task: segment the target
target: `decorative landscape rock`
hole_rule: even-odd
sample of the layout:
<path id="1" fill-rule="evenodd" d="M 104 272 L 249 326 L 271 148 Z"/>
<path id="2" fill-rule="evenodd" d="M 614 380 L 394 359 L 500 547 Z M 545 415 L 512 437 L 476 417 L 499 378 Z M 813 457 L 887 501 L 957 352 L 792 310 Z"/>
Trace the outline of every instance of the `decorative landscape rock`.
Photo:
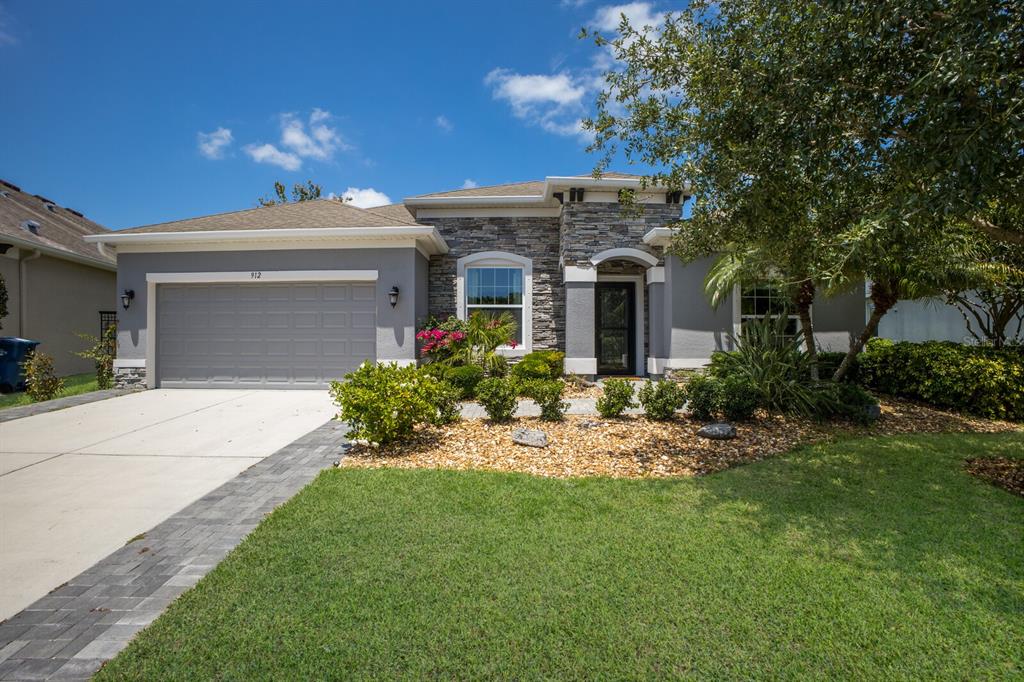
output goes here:
<path id="1" fill-rule="evenodd" d="M 868 421 L 873 422 L 877 420 L 881 415 L 881 406 L 878 404 L 873 404 L 871 405 L 867 405 L 862 408 Z"/>
<path id="2" fill-rule="evenodd" d="M 714 423 L 703 426 L 698 430 L 697 435 L 712 440 L 725 440 L 732 439 L 737 437 L 737 431 L 734 425 L 726 423 Z"/>
<path id="3" fill-rule="evenodd" d="M 518 428 L 512 431 L 512 439 L 514 443 L 521 445 L 530 447 L 543 448 L 547 447 L 548 443 L 547 434 L 543 431 L 534 429 Z"/>
<path id="4" fill-rule="evenodd" d="M 598 428 L 606 425 L 602 422 L 589 420 L 585 420 L 580 422 L 579 427 L 585 429 Z"/>

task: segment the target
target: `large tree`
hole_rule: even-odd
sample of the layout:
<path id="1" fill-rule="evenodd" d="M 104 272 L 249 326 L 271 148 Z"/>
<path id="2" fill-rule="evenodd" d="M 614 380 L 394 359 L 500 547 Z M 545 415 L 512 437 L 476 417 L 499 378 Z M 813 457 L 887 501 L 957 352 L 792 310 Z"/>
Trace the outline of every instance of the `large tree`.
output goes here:
<path id="1" fill-rule="evenodd" d="M 696 198 L 692 219 L 681 224 L 675 250 L 685 261 L 714 252 L 759 253 L 758 260 L 776 260 L 791 283 L 833 287 L 868 276 L 877 284 L 877 311 L 884 315 L 893 298 L 935 288 L 942 272 L 973 257 L 968 244 L 948 226 L 959 221 L 1007 243 L 1024 239 L 1018 226 L 1001 224 L 984 208 L 994 204 L 1021 206 L 1024 164 L 1024 28 L 1019 4 L 1014 2 L 894 1 L 823 3 L 810 0 L 696 0 L 685 11 L 667 15 L 663 25 L 653 30 L 635 29 L 624 18 L 615 36 L 595 36 L 602 49 L 610 49 L 618 66 L 608 73 L 596 116 L 585 124 L 595 133 L 594 148 L 606 152 L 605 162 L 621 149 L 629 159 L 666 169 L 651 179 L 680 189 L 691 181 Z M 908 271 L 891 257 L 905 253 L 917 266 Z"/>

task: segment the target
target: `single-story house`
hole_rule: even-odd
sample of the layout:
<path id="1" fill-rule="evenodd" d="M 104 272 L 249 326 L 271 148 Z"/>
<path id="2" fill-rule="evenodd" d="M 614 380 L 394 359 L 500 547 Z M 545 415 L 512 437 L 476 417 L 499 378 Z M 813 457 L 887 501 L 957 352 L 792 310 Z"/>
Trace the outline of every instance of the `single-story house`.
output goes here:
<path id="1" fill-rule="evenodd" d="M 90 220 L 74 209 L 63 207 L 44 196 L 29 194 L 10 182 L 0 180 L 0 271 L 8 293 L 7 315 L 0 319 L 0 336 L 18 336 L 40 341 L 39 350 L 53 357 L 55 372 L 60 376 L 93 371 L 94 361 L 74 355 L 89 345 L 77 333 L 99 336 L 104 328 L 116 320 L 116 260 L 96 244 L 83 241 L 84 236 L 108 234 L 110 230 Z"/>
<path id="2" fill-rule="evenodd" d="M 429 316 L 466 316 L 477 310 L 510 312 L 520 324 L 515 347 L 504 349 L 512 357 L 542 348 L 566 351 L 565 371 L 585 375 L 661 375 L 668 369 L 702 366 L 714 350 L 726 348 L 746 317 L 760 315 L 777 304 L 770 290 L 759 286 L 739 291 L 717 310 L 708 305 L 702 286 L 710 261 L 684 264 L 667 252 L 671 223 L 681 218 L 682 192 L 643 186 L 641 177 L 610 172 L 602 176 L 553 176 L 538 181 L 456 190 L 407 198 L 401 203 L 364 210 L 335 200 L 317 200 L 244 210 L 90 236 L 85 239 L 117 257 L 119 291 L 130 305 L 119 314 L 117 381 L 167 387 L 322 387 L 365 361 L 417 363 L 416 327 Z M 864 323 L 862 291 L 818 303 L 812 313 L 823 346 L 843 351 Z M 637 209 L 619 203 L 620 190 L 634 190 Z"/>

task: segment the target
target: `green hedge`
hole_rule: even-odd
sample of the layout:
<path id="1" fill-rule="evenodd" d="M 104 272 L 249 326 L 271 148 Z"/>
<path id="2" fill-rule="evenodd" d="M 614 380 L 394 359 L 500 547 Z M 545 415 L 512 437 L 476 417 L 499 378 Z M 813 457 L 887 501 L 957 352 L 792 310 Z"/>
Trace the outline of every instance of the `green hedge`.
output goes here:
<path id="1" fill-rule="evenodd" d="M 554 350 L 542 350 L 528 353 L 511 368 L 510 372 L 512 376 L 521 381 L 538 380 L 560 380 L 564 373 L 564 353 Z"/>
<path id="2" fill-rule="evenodd" d="M 858 383 L 883 393 L 921 400 L 930 404 L 994 418 L 1024 420 L 1024 352 L 1018 349 L 996 349 L 945 342 L 910 343 L 873 338 L 859 357 Z"/>

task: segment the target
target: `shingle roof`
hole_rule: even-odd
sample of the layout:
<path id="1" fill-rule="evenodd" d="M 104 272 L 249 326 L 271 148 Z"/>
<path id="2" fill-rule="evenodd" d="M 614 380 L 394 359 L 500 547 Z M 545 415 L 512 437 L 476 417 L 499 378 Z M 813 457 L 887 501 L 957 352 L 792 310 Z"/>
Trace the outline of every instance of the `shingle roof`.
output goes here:
<path id="1" fill-rule="evenodd" d="M 368 211 L 392 220 L 402 221 L 408 223 L 412 223 L 416 221 L 415 217 L 403 203 L 399 203 L 365 209 Z"/>
<path id="2" fill-rule="evenodd" d="M 508 196 L 539 196 L 544 193 L 545 181 L 541 180 L 485 186 L 447 191 L 418 195 L 411 198 L 444 197 L 485 197 Z M 645 176 L 613 172 L 605 172 L 600 177 L 606 179 L 639 179 Z M 582 174 L 568 177 L 591 178 L 593 174 Z"/>
<path id="3" fill-rule="evenodd" d="M 416 225 L 412 220 L 384 215 L 353 206 L 334 199 L 317 199 L 242 210 L 138 227 L 120 231 L 118 233 L 197 232 L 205 231 L 364 227 L 384 227 L 400 225 Z"/>
<path id="4" fill-rule="evenodd" d="M 106 228 L 65 207 L 60 206 L 44 197 L 27 193 L 9 182 L 0 181 L 0 190 L 5 195 L 0 197 L 0 244 L 7 237 L 27 245 L 37 246 L 55 255 L 66 254 L 71 257 L 83 258 L 112 266 L 116 260 L 100 252 L 96 244 L 86 243 L 83 236 L 110 232 Z M 28 220 L 38 224 L 37 235 L 21 226 Z M 46 208 L 48 204 L 54 208 Z"/>

